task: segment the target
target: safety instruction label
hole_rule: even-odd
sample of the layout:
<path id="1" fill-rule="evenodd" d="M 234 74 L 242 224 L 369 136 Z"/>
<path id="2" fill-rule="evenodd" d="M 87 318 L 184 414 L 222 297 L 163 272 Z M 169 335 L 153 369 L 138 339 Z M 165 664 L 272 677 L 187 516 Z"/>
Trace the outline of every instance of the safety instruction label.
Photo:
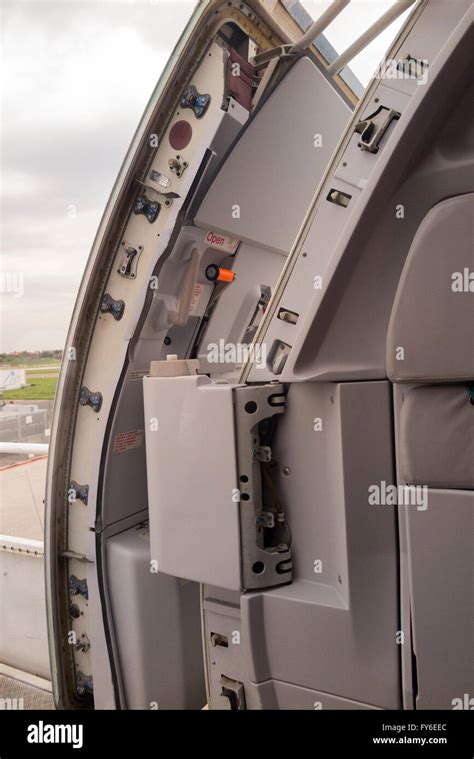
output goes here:
<path id="1" fill-rule="evenodd" d="M 195 283 L 189 309 L 189 314 L 195 316 L 201 316 L 204 314 L 213 286 L 211 285 L 200 283 Z"/>
<path id="2" fill-rule="evenodd" d="M 220 234 L 213 231 L 209 231 L 205 238 L 206 243 L 211 247 L 225 251 L 227 253 L 234 253 L 236 250 L 240 242 L 240 240 L 223 235 Z"/>
<path id="3" fill-rule="evenodd" d="M 122 453 L 139 447 L 143 444 L 144 434 L 143 428 L 138 430 L 133 430 L 117 433 L 114 440 L 113 453 Z"/>
<path id="4" fill-rule="evenodd" d="M 149 369 L 145 369 L 141 370 L 133 370 L 129 375 L 129 380 L 131 381 L 135 381 L 143 379 L 144 377 L 149 375 Z"/>

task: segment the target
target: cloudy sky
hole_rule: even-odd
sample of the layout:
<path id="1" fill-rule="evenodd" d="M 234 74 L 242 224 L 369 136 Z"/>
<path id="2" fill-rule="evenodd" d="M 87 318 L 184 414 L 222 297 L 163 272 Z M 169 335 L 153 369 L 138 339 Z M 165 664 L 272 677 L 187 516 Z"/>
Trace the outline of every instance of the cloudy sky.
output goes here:
<path id="1" fill-rule="evenodd" d="M 1 297 L 0 352 L 62 348 L 83 269 L 105 204 L 140 117 L 163 68 L 196 3 L 192 0 L 37 0 L 0 0 L 1 20 L 1 69 L 2 73 L 0 155 L 0 209 Z M 354 35 L 361 32 L 394 0 L 353 0 L 349 15 L 332 26 L 330 40 L 340 50 L 351 42 Z M 394 29 L 355 63 L 356 73 L 365 83 L 394 33 Z M 314 18 L 324 10 L 328 2 L 316 0 L 303 3 Z"/>

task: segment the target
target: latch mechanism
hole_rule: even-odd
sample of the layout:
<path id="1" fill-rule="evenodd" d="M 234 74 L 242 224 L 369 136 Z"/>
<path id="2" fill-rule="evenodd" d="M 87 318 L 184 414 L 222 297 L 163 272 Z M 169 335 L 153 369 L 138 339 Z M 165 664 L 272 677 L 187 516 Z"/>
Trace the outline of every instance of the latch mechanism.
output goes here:
<path id="1" fill-rule="evenodd" d="M 121 261 L 118 269 L 118 273 L 125 278 L 132 279 L 136 278 L 136 274 L 138 259 L 143 250 L 143 246 L 134 246 L 124 240 L 122 243 L 123 253 Z"/>
<path id="2" fill-rule="evenodd" d="M 136 199 L 133 209 L 134 215 L 145 215 L 149 223 L 154 223 L 161 209 L 161 205 L 156 201 L 151 201 L 147 196 L 142 194 Z"/>
<path id="3" fill-rule="evenodd" d="M 86 579 L 79 580 L 75 575 L 71 575 L 69 579 L 69 592 L 71 596 L 78 595 L 82 595 L 88 601 L 88 587 Z"/>
<path id="4" fill-rule="evenodd" d="M 238 387 L 234 390 L 235 403 L 234 408 L 237 437 L 237 456 L 240 496 L 240 530 L 242 565 L 242 587 L 246 589 L 269 587 L 292 581 L 290 533 L 284 518 L 284 511 L 270 473 L 272 458 L 271 444 L 278 416 L 285 412 L 285 398 L 282 384 L 267 384 L 269 385 Z"/>
<path id="5" fill-rule="evenodd" d="M 291 350 L 291 346 L 277 339 L 272 346 L 269 357 L 269 365 L 272 372 L 276 375 L 281 374 L 283 370 Z"/>
<path id="6" fill-rule="evenodd" d="M 103 297 L 100 305 L 100 309 L 101 313 L 111 313 L 115 320 L 119 321 L 122 317 L 124 312 L 125 306 L 125 302 L 122 300 L 117 300 L 113 299 L 109 293 L 105 293 Z"/>
<path id="7" fill-rule="evenodd" d="M 85 406 L 90 406 L 95 413 L 99 412 L 101 407 L 103 398 L 101 392 L 93 392 L 89 390 L 85 385 L 81 390 L 79 401 L 80 405 Z"/>
<path id="8" fill-rule="evenodd" d="M 220 699 L 227 700 L 227 704 L 223 707 L 231 710 L 245 710 L 246 708 L 243 683 L 231 679 L 222 674 L 220 680 L 221 690 Z"/>
<path id="9" fill-rule="evenodd" d="M 278 313 L 277 318 L 287 323 L 294 325 L 297 323 L 299 316 L 297 313 L 284 308 L 280 308 Z"/>
<path id="10" fill-rule="evenodd" d="M 181 177 L 184 172 L 189 165 L 187 161 L 183 160 L 179 154 L 175 157 L 169 159 L 168 164 L 171 171 L 175 173 L 177 177 Z"/>
<path id="11" fill-rule="evenodd" d="M 268 529 L 273 529 L 275 526 L 275 516 L 272 512 L 264 511 L 256 514 L 256 523 L 257 527 L 262 527 Z"/>
<path id="12" fill-rule="evenodd" d="M 73 496 L 73 497 L 69 499 L 72 502 L 77 499 L 81 500 L 84 505 L 88 504 L 89 485 L 79 485 L 76 481 L 72 480 L 69 486 L 69 494 Z"/>
<path id="13" fill-rule="evenodd" d="M 263 462 L 267 463 L 271 461 L 272 457 L 272 451 L 270 446 L 264 446 L 259 446 L 258 448 L 254 449 L 254 453 L 255 457 L 259 462 Z"/>
<path id="14" fill-rule="evenodd" d="M 209 106 L 211 99 L 210 94 L 200 94 L 194 85 L 189 85 L 184 91 L 180 99 L 180 104 L 181 108 L 190 108 L 198 119 L 202 118 L 205 114 Z"/>
<path id="15" fill-rule="evenodd" d="M 90 641 L 86 633 L 82 633 L 79 637 L 74 647 L 76 651 L 80 651 L 85 653 L 89 650 L 91 646 Z"/>
<path id="16" fill-rule="evenodd" d="M 380 142 L 392 122 L 399 119 L 401 114 L 393 109 L 382 106 L 379 107 L 376 111 L 365 119 L 358 122 L 355 128 L 355 132 L 361 135 L 358 146 L 362 149 L 372 153 L 378 153 Z"/>
<path id="17" fill-rule="evenodd" d="M 76 691 L 79 696 L 83 696 L 93 693 L 93 679 L 91 675 L 89 677 L 80 671 L 78 671 L 76 675 Z"/>

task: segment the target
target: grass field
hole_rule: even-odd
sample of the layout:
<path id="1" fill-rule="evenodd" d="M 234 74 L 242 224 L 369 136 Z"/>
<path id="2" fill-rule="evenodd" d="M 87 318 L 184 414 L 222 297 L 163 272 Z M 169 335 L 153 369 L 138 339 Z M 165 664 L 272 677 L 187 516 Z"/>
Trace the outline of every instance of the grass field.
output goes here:
<path id="1" fill-rule="evenodd" d="M 27 360 L 12 356 L 0 365 L 1 369 L 25 369 L 27 386 L 23 388 L 8 391 L 3 394 L 4 400 L 54 400 L 57 385 L 60 367 L 60 360 L 50 357 L 31 357 Z"/>
<path id="2" fill-rule="evenodd" d="M 58 377 L 53 377 L 37 378 L 27 375 L 28 386 L 18 389 L 5 392 L 2 397 L 6 400 L 50 400 L 54 399 L 57 385 Z"/>
<path id="3" fill-rule="evenodd" d="M 58 376 L 59 372 L 59 367 L 53 366 L 52 365 L 44 368 L 38 368 L 26 369 L 26 376 L 27 380 L 31 380 L 38 379 L 42 377 L 51 377 Z"/>
<path id="4" fill-rule="evenodd" d="M 0 368 L 13 369 L 18 369 L 22 368 L 27 369 L 40 369 L 46 366 L 56 366 L 59 371 L 60 361 L 57 359 L 49 357 L 31 358 L 26 361 L 16 358 L 9 357 L 6 361 L 2 362 Z"/>

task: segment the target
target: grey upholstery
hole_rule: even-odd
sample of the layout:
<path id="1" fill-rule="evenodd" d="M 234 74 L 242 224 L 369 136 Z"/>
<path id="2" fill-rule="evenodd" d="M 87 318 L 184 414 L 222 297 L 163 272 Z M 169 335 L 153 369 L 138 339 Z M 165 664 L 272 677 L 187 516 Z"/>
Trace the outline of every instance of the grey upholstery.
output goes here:
<path id="1" fill-rule="evenodd" d="M 397 459 L 399 484 L 428 486 L 426 508 L 422 510 L 410 507 L 400 514 L 401 524 L 406 525 L 407 555 L 402 557 L 402 593 L 408 600 L 410 612 L 402 624 L 411 625 L 413 656 L 411 663 L 418 683 L 417 709 L 452 709 L 471 690 L 473 673 L 472 656 L 472 539 L 474 484 L 474 410 L 466 384 L 474 379 L 474 292 L 470 292 L 470 275 L 474 268 L 473 226 L 474 194 L 466 194 L 443 201 L 434 206 L 422 222 L 412 244 L 400 281 L 392 312 L 387 343 L 387 373 L 394 382 L 411 382 L 412 388 L 397 388 L 395 396 L 403 395 L 398 417 Z M 397 360 L 396 350 L 404 349 L 404 360 Z"/>
<path id="2" fill-rule="evenodd" d="M 471 653 L 474 634 L 474 620 L 472 596 L 472 587 L 474 507 L 474 492 L 434 490 L 428 492 L 428 507 L 425 512 L 409 506 L 406 510 L 410 550 L 408 571 L 410 579 L 413 638 L 418 687 L 416 703 L 418 709 L 459 709 L 465 702 L 465 693 L 472 699 L 474 679 L 474 658 Z"/>
<path id="3" fill-rule="evenodd" d="M 464 291 L 456 291 L 459 281 L 469 282 L 469 274 L 474 271 L 474 192 L 440 202 L 426 215 L 413 241 L 399 284 L 392 311 L 387 340 L 387 374 L 392 381 L 418 383 L 470 381 L 474 378 L 474 292 L 465 287 Z"/>
<path id="4" fill-rule="evenodd" d="M 405 393 L 401 408 L 399 434 L 399 460 L 400 476 L 403 482 L 410 485 L 425 485 L 432 488 L 474 489 L 474 407 L 471 403 L 465 385 L 434 386 L 416 387 Z"/>

